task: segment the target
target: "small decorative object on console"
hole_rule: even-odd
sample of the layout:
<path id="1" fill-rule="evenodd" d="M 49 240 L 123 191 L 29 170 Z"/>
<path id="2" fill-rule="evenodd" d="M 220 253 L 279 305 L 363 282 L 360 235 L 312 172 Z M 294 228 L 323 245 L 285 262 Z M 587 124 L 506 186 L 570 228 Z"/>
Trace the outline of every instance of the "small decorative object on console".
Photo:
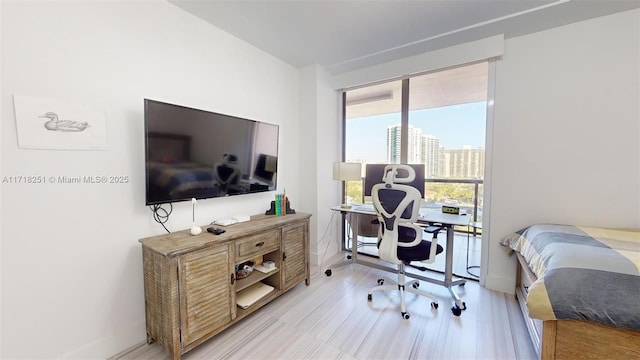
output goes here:
<path id="1" fill-rule="evenodd" d="M 270 273 L 274 272 L 278 270 L 274 261 L 268 260 L 266 262 L 265 260 L 262 264 L 254 266 L 254 269 L 260 272 L 265 273 Z"/>
<path id="2" fill-rule="evenodd" d="M 195 198 L 192 198 L 192 221 L 193 219 L 192 227 L 190 231 L 191 234 L 195 236 L 195 235 L 199 235 L 202 231 L 201 227 L 195 225 L 195 206 L 197 202 Z"/>
<path id="3" fill-rule="evenodd" d="M 215 235 L 219 235 L 227 231 L 224 230 L 219 228 L 210 227 L 206 229 L 208 230 L 207 231 Z"/>
<path id="4" fill-rule="evenodd" d="M 232 218 L 234 219 L 239 223 L 248 221 L 250 220 L 250 216 L 248 215 L 236 215 Z"/>
<path id="5" fill-rule="evenodd" d="M 238 220 L 233 218 L 224 218 L 226 219 L 221 219 L 214 221 L 214 224 L 221 226 L 226 226 L 233 225 L 238 223 Z"/>
<path id="6" fill-rule="evenodd" d="M 254 262 L 252 261 L 248 261 L 241 264 L 235 266 L 236 275 L 236 279 L 241 279 L 245 278 L 249 276 L 253 270 Z"/>
<path id="7" fill-rule="evenodd" d="M 287 214 L 294 214 L 296 213 L 295 209 L 291 209 L 289 199 L 286 197 L 284 197 L 284 200 L 278 201 L 278 195 L 276 195 L 276 201 L 271 201 L 270 205 L 270 209 L 265 212 L 265 215 L 272 215 L 283 216 Z"/>

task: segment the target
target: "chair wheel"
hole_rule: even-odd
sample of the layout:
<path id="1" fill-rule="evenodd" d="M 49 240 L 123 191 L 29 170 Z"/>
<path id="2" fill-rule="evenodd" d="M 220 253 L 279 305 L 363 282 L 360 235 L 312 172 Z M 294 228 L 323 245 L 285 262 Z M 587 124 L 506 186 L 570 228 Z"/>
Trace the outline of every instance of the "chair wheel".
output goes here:
<path id="1" fill-rule="evenodd" d="M 466 283 L 462 282 L 464 283 L 459 284 L 459 287 L 464 287 Z"/>
<path id="2" fill-rule="evenodd" d="M 419 288 L 419 284 L 420 283 L 416 282 L 412 284 L 412 287 L 416 289 Z"/>
<path id="3" fill-rule="evenodd" d="M 347 255 L 346 257 L 349 261 L 350 259 L 351 261 L 352 257 L 351 255 Z"/>
<path id="4" fill-rule="evenodd" d="M 402 312 L 402 315 L 403 319 L 408 319 L 410 318 L 410 314 L 405 312 Z"/>
<path id="5" fill-rule="evenodd" d="M 462 310 L 466 310 L 467 309 L 466 304 L 465 302 L 462 302 L 462 307 L 463 305 Z"/>
<path id="6" fill-rule="evenodd" d="M 332 273 L 331 269 L 327 269 L 325 272 L 325 274 L 328 278 L 329 277 L 333 274 Z"/>
<path id="7" fill-rule="evenodd" d="M 452 306 L 451 310 L 453 314 L 453 315 L 458 316 L 460 316 L 462 311 L 461 307 L 460 309 L 457 305 L 453 307 Z"/>
<path id="8" fill-rule="evenodd" d="M 439 304 L 436 302 L 431 302 L 431 308 L 434 309 L 438 309 Z"/>
<path id="9" fill-rule="evenodd" d="M 372 294 L 368 294 L 368 300 L 369 302 L 372 301 Z"/>
<path id="10" fill-rule="evenodd" d="M 383 285 L 384 283 L 384 279 L 378 279 L 377 281 L 378 285 Z"/>

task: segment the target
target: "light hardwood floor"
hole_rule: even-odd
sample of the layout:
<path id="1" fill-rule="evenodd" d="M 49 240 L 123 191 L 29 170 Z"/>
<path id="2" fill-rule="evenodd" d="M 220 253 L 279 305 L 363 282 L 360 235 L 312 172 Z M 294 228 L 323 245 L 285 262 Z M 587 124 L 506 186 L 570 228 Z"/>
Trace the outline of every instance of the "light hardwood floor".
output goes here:
<path id="1" fill-rule="evenodd" d="M 423 282 L 419 288 L 436 294 L 440 303 L 439 309 L 432 311 L 429 299 L 407 293 L 407 306 L 412 318 L 403 320 L 399 310 L 399 298 L 395 292 L 375 292 L 372 303 L 367 301 L 367 292 L 381 276 L 395 276 L 383 271 L 358 265 L 351 265 L 334 270 L 331 277 L 324 276 L 323 270 L 338 257 L 329 260 L 313 273 L 310 286 L 300 284 L 289 292 L 182 357 L 187 360 L 200 359 L 537 359 L 529 338 L 517 302 L 513 296 L 488 290 L 473 281 L 456 289 L 468 307 L 458 318 L 448 309 L 453 305 L 446 288 Z M 123 359 L 171 359 L 157 344 L 148 345 L 144 344 L 116 358 Z"/>

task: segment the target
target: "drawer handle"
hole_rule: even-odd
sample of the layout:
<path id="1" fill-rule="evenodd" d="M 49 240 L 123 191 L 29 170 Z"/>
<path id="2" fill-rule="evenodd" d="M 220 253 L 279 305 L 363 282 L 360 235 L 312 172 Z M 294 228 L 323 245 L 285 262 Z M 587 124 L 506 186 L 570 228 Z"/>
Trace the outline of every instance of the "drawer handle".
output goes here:
<path id="1" fill-rule="evenodd" d="M 235 275 L 233 272 L 231 275 L 231 284 L 233 285 L 235 282 Z"/>
<path id="2" fill-rule="evenodd" d="M 264 242 L 260 242 L 255 245 L 257 247 L 262 247 L 264 244 Z"/>

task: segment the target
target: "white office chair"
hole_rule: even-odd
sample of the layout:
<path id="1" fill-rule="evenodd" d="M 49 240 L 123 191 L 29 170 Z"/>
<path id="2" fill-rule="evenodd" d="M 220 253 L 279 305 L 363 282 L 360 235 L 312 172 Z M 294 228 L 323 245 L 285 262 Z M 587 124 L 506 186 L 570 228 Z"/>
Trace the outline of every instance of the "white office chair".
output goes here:
<path id="1" fill-rule="evenodd" d="M 384 260 L 398 265 L 398 281 L 386 278 L 390 285 L 385 285 L 385 279 L 378 279 L 378 286 L 370 289 L 367 300 L 372 301 L 372 292 L 386 290 L 396 290 L 400 292 L 401 308 L 401 314 L 404 319 L 409 319 L 410 315 L 406 310 L 405 299 L 405 291 L 427 297 L 432 300 L 431 307 L 436 310 L 439 305 L 435 296 L 425 291 L 418 289 L 419 285 L 417 279 L 405 283 L 405 266 L 412 261 L 431 263 L 435 260 L 435 256 L 443 251 L 443 247 L 437 244 L 437 234 L 441 227 L 437 226 L 431 226 L 424 230 L 433 234 L 432 241 L 422 240 L 423 228 L 416 224 L 422 199 L 420 192 L 415 188 L 401 183 L 408 183 L 414 180 L 416 174 L 410 166 L 396 164 L 386 166 L 383 178 L 384 183 L 374 185 L 372 191 L 373 204 L 381 224 L 381 237 L 379 245 L 379 257 Z M 398 169 L 409 172 L 407 177 L 398 177 Z"/>

